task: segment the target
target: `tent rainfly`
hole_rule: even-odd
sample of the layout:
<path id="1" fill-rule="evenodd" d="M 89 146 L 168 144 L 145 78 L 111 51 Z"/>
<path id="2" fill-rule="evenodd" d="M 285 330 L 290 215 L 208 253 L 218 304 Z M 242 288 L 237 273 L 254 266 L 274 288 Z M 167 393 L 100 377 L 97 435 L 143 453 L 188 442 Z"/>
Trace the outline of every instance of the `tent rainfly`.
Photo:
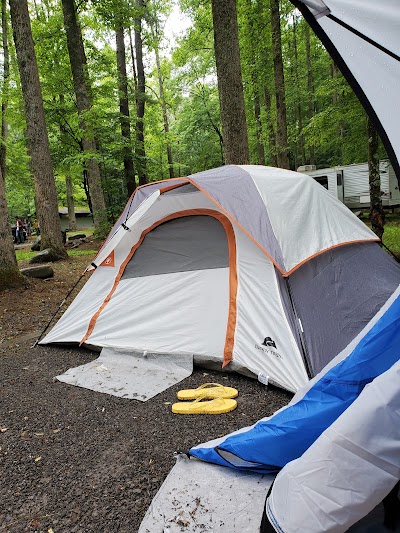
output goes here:
<path id="1" fill-rule="evenodd" d="M 377 237 L 343 205 L 310 177 L 286 170 L 259 166 L 227 166 L 190 176 L 151 183 L 137 189 L 89 269 L 95 271 L 61 319 L 41 343 L 77 343 L 97 347 L 111 347 L 170 354 L 191 353 L 198 364 L 220 366 L 250 375 L 292 391 L 298 390 L 351 342 L 390 297 L 400 283 L 400 269 L 397 263 L 376 244 Z"/>

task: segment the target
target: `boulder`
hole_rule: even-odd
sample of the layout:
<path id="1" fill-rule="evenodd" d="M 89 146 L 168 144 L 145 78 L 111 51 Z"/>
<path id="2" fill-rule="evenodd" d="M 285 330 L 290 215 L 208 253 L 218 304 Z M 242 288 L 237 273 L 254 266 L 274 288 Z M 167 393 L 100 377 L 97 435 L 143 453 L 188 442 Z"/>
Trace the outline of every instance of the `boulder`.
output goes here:
<path id="1" fill-rule="evenodd" d="M 28 277 L 44 279 L 50 278 L 54 276 L 54 272 L 51 266 L 49 265 L 40 265 L 36 266 L 28 267 L 20 269 L 21 274 Z"/>
<path id="2" fill-rule="evenodd" d="M 38 263 L 44 263 L 56 261 L 59 259 L 59 256 L 55 253 L 53 249 L 49 248 L 42 251 L 38 254 L 30 259 L 29 263 L 31 264 Z"/>
<path id="3" fill-rule="evenodd" d="M 68 241 L 70 241 L 80 239 L 84 239 L 86 238 L 86 234 L 75 234 L 77 235 L 73 235 L 68 237 Z"/>
<path id="4" fill-rule="evenodd" d="M 40 247 L 41 239 L 40 237 L 36 238 L 30 249 L 33 251 L 40 251 Z"/>

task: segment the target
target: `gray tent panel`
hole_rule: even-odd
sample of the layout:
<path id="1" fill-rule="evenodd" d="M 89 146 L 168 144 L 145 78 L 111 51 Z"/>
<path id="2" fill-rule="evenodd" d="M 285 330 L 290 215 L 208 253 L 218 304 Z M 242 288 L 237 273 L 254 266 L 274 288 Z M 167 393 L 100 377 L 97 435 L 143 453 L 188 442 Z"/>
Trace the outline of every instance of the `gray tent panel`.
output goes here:
<path id="1" fill-rule="evenodd" d="M 188 183 L 188 184 L 177 187 L 163 193 L 165 195 L 178 195 L 197 192 L 198 194 L 202 194 L 197 187 L 190 183 Z"/>
<path id="2" fill-rule="evenodd" d="M 306 263 L 289 277 L 294 305 L 301 320 L 312 374 L 314 376 L 358 334 L 388 299 L 400 283 L 400 266 L 375 243 L 362 243 L 354 245 L 338 247 L 319 255 Z"/>
<path id="3" fill-rule="evenodd" d="M 201 172 L 190 176 L 190 179 L 204 191 L 208 193 L 226 211 L 231 214 L 234 218 L 270 255 L 278 266 L 285 270 L 281 248 L 275 235 L 266 209 L 260 194 L 250 174 L 238 166 L 232 165 L 222 167 Z"/>
<path id="4" fill-rule="evenodd" d="M 223 225 L 216 219 L 210 216 L 196 215 L 175 219 L 160 225 L 147 234 L 143 242 L 133 255 L 124 272 L 121 280 L 146 276 L 189 271 L 229 267 L 229 255 L 227 238 Z"/>

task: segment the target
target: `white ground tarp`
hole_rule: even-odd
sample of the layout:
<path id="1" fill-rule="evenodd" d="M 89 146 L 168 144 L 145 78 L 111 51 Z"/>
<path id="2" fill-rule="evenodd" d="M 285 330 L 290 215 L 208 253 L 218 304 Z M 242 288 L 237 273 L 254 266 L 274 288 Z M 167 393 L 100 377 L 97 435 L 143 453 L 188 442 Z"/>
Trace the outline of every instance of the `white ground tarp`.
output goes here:
<path id="1" fill-rule="evenodd" d="M 85 365 L 70 369 L 64 374 L 57 376 L 58 380 L 62 382 L 115 396 L 142 401 L 146 401 L 151 398 L 191 375 L 193 370 L 193 354 L 175 354 L 171 356 L 165 354 L 133 352 L 129 350 L 110 348 L 103 348 L 98 359 Z"/>
<path id="2" fill-rule="evenodd" d="M 208 464 L 194 459 L 188 459 L 183 455 L 179 455 L 176 464 L 172 469 L 150 506 L 137 533 L 258 533 L 266 495 L 273 480 L 273 476 L 267 476 L 238 472 L 226 468 Z"/>

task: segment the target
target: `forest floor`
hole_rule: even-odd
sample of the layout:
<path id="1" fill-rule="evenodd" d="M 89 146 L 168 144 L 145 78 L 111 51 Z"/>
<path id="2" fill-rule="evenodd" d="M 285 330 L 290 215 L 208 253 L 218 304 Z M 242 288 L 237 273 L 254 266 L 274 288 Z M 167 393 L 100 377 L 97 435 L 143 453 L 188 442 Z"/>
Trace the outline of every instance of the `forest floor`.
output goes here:
<path id="1" fill-rule="evenodd" d="M 290 400 L 291 395 L 273 387 L 267 388 L 256 381 L 242 376 L 196 369 L 189 378 L 146 402 L 118 398 L 58 382 L 53 378 L 69 369 L 94 359 L 98 355 L 85 349 L 32 345 L 48 322 L 69 290 L 75 283 L 95 253 L 93 242 L 83 245 L 88 254 L 71 257 L 66 261 L 52 264 L 56 275 L 50 280 L 30 280 L 26 288 L 2 292 L 0 299 L 0 532 L 81 533 L 136 532 L 151 501 L 175 462 L 174 452 L 223 435 L 255 422 L 262 417 L 271 414 Z M 171 406 L 179 389 L 196 387 L 205 382 L 220 382 L 234 386 L 239 390 L 238 407 L 232 413 L 216 416 L 198 416 L 188 417 L 172 414 Z M 83 279 L 61 311 L 65 309 L 84 282 Z M 28 263 L 22 260 L 20 267 Z"/>

